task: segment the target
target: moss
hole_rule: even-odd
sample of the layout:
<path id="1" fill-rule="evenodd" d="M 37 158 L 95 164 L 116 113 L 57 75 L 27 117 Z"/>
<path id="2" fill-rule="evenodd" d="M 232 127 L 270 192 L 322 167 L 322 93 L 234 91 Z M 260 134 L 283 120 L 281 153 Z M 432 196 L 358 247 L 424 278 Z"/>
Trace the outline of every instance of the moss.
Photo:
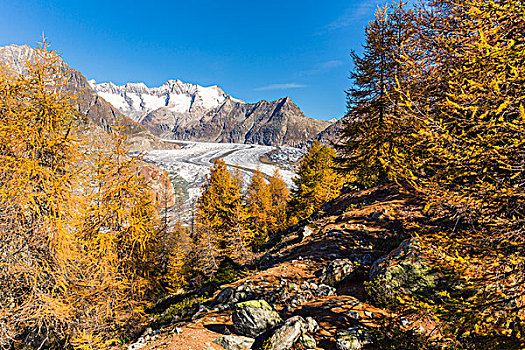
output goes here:
<path id="1" fill-rule="evenodd" d="M 268 311 L 274 311 L 274 310 L 266 301 L 262 300 L 248 300 L 250 301 L 241 302 L 236 304 L 236 308 L 242 309 L 247 307 L 258 308 Z"/>
<path id="2" fill-rule="evenodd" d="M 170 323 L 176 316 L 185 316 L 186 308 L 191 306 L 197 303 L 202 303 L 207 299 L 204 297 L 194 297 L 190 298 L 187 298 L 180 302 L 172 305 L 166 310 L 161 314 L 154 315 L 152 320 L 148 326 L 154 329 L 166 324 Z"/>
<path id="3" fill-rule="evenodd" d="M 213 274 L 209 280 L 210 283 L 215 283 L 219 285 L 229 284 L 237 280 L 241 277 L 243 271 L 242 266 L 238 264 L 230 258 L 226 258 L 222 260 L 217 271 Z"/>
<path id="4" fill-rule="evenodd" d="M 390 267 L 385 272 L 385 274 L 382 278 L 384 281 L 386 287 L 394 290 L 400 288 L 409 294 L 420 293 L 424 293 L 435 288 L 436 286 L 436 276 L 427 265 L 420 261 L 410 262 L 403 261 L 398 264 Z"/>

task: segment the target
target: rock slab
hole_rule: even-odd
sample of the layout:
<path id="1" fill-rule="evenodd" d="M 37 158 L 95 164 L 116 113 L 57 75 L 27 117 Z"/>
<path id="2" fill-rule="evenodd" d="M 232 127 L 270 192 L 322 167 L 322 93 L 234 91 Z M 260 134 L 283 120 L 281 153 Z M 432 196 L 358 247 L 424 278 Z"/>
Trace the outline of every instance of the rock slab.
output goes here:
<path id="1" fill-rule="evenodd" d="M 309 327 L 308 323 L 300 316 L 294 316 L 285 321 L 272 335 L 265 344 L 264 349 L 267 350 L 290 350 L 293 346 L 303 334 L 307 332 Z"/>
<path id="2" fill-rule="evenodd" d="M 324 267 L 321 274 L 320 282 L 333 287 L 355 275 L 355 267 L 352 261 L 348 259 L 339 259 L 330 262 L 328 266 Z"/>
<path id="3" fill-rule="evenodd" d="M 282 323 L 282 320 L 278 313 L 264 300 L 252 300 L 238 303 L 237 303 L 233 312 L 232 315 L 233 326 L 234 330 L 237 334 L 254 338 Z"/>
<path id="4" fill-rule="evenodd" d="M 228 350 L 243 350 L 251 348 L 255 340 L 252 338 L 241 336 L 229 335 L 225 335 L 213 341 L 217 344 Z"/>

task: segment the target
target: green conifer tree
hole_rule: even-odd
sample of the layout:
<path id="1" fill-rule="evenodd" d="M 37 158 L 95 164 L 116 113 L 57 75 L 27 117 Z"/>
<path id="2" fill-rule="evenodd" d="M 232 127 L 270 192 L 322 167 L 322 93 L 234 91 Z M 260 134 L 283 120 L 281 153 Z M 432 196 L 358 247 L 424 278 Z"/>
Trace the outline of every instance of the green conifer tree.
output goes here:
<path id="1" fill-rule="evenodd" d="M 298 176 L 293 179 L 295 187 L 292 191 L 291 198 L 289 205 L 289 214 L 292 224 L 303 219 L 307 218 L 317 210 L 325 203 L 338 196 L 341 188 L 344 183 L 344 179 L 336 170 L 336 166 L 335 161 L 336 153 L 334 149 L 328 146 L 315 141 L 304 156 L 300 164 L 297 174 Z"/>

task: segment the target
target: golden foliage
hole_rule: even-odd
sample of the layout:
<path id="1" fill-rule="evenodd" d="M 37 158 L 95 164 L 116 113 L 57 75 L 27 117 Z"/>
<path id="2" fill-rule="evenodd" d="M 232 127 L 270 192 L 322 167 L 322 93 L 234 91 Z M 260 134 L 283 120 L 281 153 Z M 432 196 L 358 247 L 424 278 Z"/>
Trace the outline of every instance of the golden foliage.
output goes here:
<path id="1" fill-rule="evenodd" d="M 395 88 L 386 94 L 391 101 L 397 101 L 397 114 L 408 126 L 401 138 L 405 146 L 390 153 L 389 170 L 392 178 L 426 202 L 425 213 L 434 223 L 433 227 L 420 228 L 421 240 L 425 253 L 442 275 L 446 285 L 437 300 L 405 300 L 406 305 L 428 312 L 438 319 L 451 336 L 465 344 L 486 345 L 486 338 L 497 348 L 515 348 L 525 346 L 525 293 L 523 273 L 525 259 L 524 250 L 525 195 L 523 190 L 525 147 L 523 135 L 525 128 L 524 96 L 525 76 L 525 8 L 521 1 L 447 0 L 433 0 L 427 6 L 416 7 L 409 13 L 398 7 L 392 12 L 407 21 L 407 27 L 416 29 L 401 47 L 385 48 L 401 52 L 396 60 L 401 67 L 401 74 L 395 74 Z"/>
<path id="2" fill-rule="evenodd" d="M 49 50 L 45 40 L 34 60 L 26 63 L 27 72 L 23 75 L 14 73 L 5 67 L 0 70 L 0 222 L 0 288 L 3 297 L 0 301 L 0 346 L 8 348 L 22 344 L 33 348 L 70 347 L 92 349 L 104 347 L 115 341 L 121 327 L 127 327 L 131 319 L 141 320 L 145 298 L 156 284 L 155 272 L 157 268 L 155 257 L 159 248 L 156 238 L 159 228 L 157 215 L 148 185 L 137 171 L 137 159 L 128 156 L 125 141 L 117 129 L 105 142 L 111 146 L 93 150 L 93 146 L 76 137 L 77 111 L 75 100 L 65 89 L 68 79 L 57 54 Z"/>

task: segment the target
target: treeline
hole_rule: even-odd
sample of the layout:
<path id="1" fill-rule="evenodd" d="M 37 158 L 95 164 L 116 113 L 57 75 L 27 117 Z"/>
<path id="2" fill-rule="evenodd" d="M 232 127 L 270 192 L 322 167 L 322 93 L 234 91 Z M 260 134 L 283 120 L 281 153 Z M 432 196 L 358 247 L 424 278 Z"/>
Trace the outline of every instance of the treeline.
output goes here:
<path id="1" fill-rule="evenodd" d="M 525 7 L 520 0 L 432 0 L 409 6 L 401 0 L 379 9 L 366 30 L 363 54 L 352 53 L 354 69 L 351 75 L 353 86 L 348 92 L 348 113 L 345 118 L 340 148 L 340 165 L 361 182 L 370 185 L 393 181 L 425 202 L 424 211 L 432 225 L 416 227 L 426 257 L 432 261 L 449 286 L 436 297 L 419 299 L 399 299 L 404 305 L 439 320 L 442 332 L 453 340 L 456 347 L 523 349 L 525 340 L 525 282 L 524 278 L 525 256 L 525 200 L 524 184 L 525 176 Z"/>

